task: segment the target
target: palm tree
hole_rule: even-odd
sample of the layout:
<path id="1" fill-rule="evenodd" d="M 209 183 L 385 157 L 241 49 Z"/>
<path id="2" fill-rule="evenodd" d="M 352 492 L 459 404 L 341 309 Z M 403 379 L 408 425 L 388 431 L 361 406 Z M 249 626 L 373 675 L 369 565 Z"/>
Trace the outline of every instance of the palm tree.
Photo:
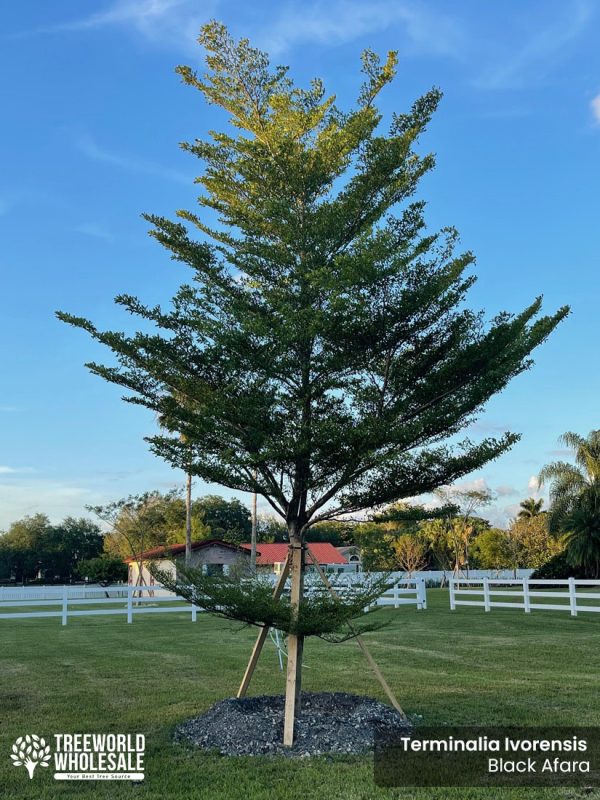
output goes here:
<path id="1" fill-rule="evenodd" d="M 574 451 L 575 464 L 559 461 L 551 463 L 542 469 L 539 476 L 539 484 L 550 482 L 550 494 L 549 531 L 566 534 L 567 558 L 574 565 L 584 566 L 594 574 L 598 574 L 600 562 L 600 430 L 592 430 L 586 438 L 572 432 L 566 432 L 558 441 Z"/>
<path id="2" fill-rule="evenodd" d="M 539 515 L 544 502 L 543 499 L 536 500 L 532 497 L 530 497 L 520 503 L 520 510 L 517 516 L 522 519 L 526 519 L 535 517 Z"/>
<path id="3" fill-rule="evenodd" d="M 567 531 L 565 539 L 567 558 L 572 565 L 585 567 L 585 573 L 597 578 L 600 574 L 600 488 L 596 485 L 586 487 L 573 508 L 565 517 L 563 523 L 563 529 Z"/>

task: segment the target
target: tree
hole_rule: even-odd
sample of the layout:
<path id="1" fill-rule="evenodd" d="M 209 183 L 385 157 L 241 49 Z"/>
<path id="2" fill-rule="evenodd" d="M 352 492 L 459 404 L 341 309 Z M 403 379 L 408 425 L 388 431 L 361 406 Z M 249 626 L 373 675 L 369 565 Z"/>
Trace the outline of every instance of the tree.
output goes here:
<path id="1" fill-rule="evenodd" d="M 10 527 L 7 533 L 0 537 L 0 560 L 2 572 L 6 578 L 12 578 L 18 582 L 25 582 L 37 579 L 70 581 L 77 576 L 77 565 L 82 561 L 99 555 L 103 548 L 103 536 L 98 526 L 88 519 L 67 517 L 60 523 L 53 525 L 45 514 L 36 514 L 15 522 Z"/>
<path id="2" fill-rule="evenodd" d="M 600 430 L 592 430 L 586 438 L 574 432 L 567 432 L 560 437 L 559 442 L 574 451 L 575 465 L 560 460 L 544 467 L 539 476 L 540 485 L 550 482 L 550 499 L 549 528 L 551 532 L 566 534 L 566 555 L 572 566 L 581 566 L 596 575 L 600 569 L 600 517 L 598 505 L 600 494 Z"/>
<path id="3" fill-rule="evenodd" d="M 518 518 L 529 518 L 534 517 L 540 514 L 543 504 L 543 497 L 537 500 L 531 496 L 525 500 L 520 502 L 520 510 L 518 513 Z"/>
<path id="4" fill-rule="evenodd" d="M 103 551 L 104 538 L 99 526 L 92 521 L 84 518 L 67 517 L 61 523 L 51 526 L 44 535 L 41 553 L 41 572 L 44 577 L 49 579 L 70 581 L 78 576 L 78 566 L 82 561 L 99 556 Z"/>
<path id="5" fill-rule="evenodd" d="M 96 514 L 109 529 L 105 539 L 105 551 L 110 555 L 126 558 L 137 555 L 147 549 L 185 542 L 186 503 L 177 489 L 166 493 L 155 491 L 130 496 L 114 501 L 103 506 L 90 506 L 89 510 Z M 191 526 L 192 530 L 192 541 L 210 537 L 210 528 L 204 521 L 203 511 L 196 504 L 192 504 Z"/>
<path id="6" fill-rule="evenodd" d="M 508 532 L 515 549 L 517 566 L 534 569 L 540 567 L 552 557 L 563 549 L 564 545 L 560 539 L 550 533 L 548 525 L 548 514 L 542 513 L 536 516 L 516 519 L 511 524 Z"/>
<path id="7" fill-rule="evenodd" d="M 0 537 L 0 547 L 3 553 L 4 571 L 7 576 L 13 578 L 16 582 L 23 583 L 33 580 L 38 577 L 42 564 L 42 554 L 44 547 L 44 537 L 50 532 L 51 524 L 47 515 L 39 513 L 32 516 L 27 516 L 11 524 L 7 532 Z"/>
<path id="8" fill-rule="evenodd" d="M 387 134 L 375 104 L 378 95 L 394 78 L 397 56 L 392 51 L 383 64 L 371 50 L 363 54 L 364 81 L 355 109 L 342 111 L 317 79 L 306 90 L 294 86 L 285 67 L 270 68 L 268 55 L 232 39 L 223 25 L 215 21 L 203 27 L 200 39 L 207 52 L 207 74 L 198 76 L 190 67 L 177 68 L 182 80 L 226 113 L 234 128 L 182 146 L 204 162 L 199 203 L 206 215 L 180 210 L 178 222 L 148 214 L 153 236 L 177 259 L 192 267 L 193 282 L 180 288 L 170 309 L 148 306 L 133 296 L 121 295 L 116 302 L 143 321 L 140 333 L 103 332 L 88 320 L 61 312 L 58 318 L 84 330 L 115 353 L 117 365 L 88 364 L 92 372 L 128 390 L 128 401 L 166 415 L 187 438 L 194 453 L 193 473 L 207 481 L 262 496 L 286 522 L 290 545 L 292 610 L 299 616 L 304 592 L 305 534 L 312 525 L 424 493 L 454 481 L 504 453 L 519 438 L 513 434 L 455 445 L 440 443 L 464 429 L 489 398 L 531 365 L 530 352 L 545 340 L 568 310 L 540 318 L 540 298 L 516 315 L 501 313 L 488 322 L 465 306 L 473 255 L 456 252 L 457 234 L 452 228 L 432 233 L 425 230 L 423 201 L 408 202 L 422 176 L 434 166 L 433 155 L 420 155 L 415 148 L 442 96 L 435 88 L 416 101 L 409 112 L 393 115 Z M 300 688 L 303 636 L 292 634 L 288 640 L 288 675 L 284 739 L 290 745 Z M 151 449 L 175 467 L 184 468 L 190 451 L 177 437 L 163 433 L 149 438 Z M 174 391 L 191 402 L 175 402 Z M 193 240 L 194 227 L 203 239 Z M 219 223 L 208 224 L 213 212 Z"/>
<path id="9" fill-rule="evenodd" d="M 207 495 L 193 502 L 193 513 L 198 515 L 209 529 L 211 538 L 219 538 L 234 544 L 241 544 L 249 541 L 251 535 L 252 525 L 250 510 L 236 498 L 227 500 L 217 495 Z"/>
<path id="10" fill-rule="evenodd" d="M 305 538 L 307 542 L 329 542 L 335 547 L 341 547 L 353 544 L 353 539 L 354 523 L 350 523 L 342 520 L 334 520 L 330 521 L 323 521 L 311 527 L 307 530 Z"/>
<path id="11" fill-rule="evenodd" d="M 404 534 L 397 538 L 394 544 L 394 549 L 398 565 L 400 569 L 406 572 L 408 577 L 412 576 L 414 572 L 424 569 L 427 563 L 426 552 L 426 546 L 419 536 L 414 534 Z"/>
<path id="12" fill-rule="evenodd" d="M 274 542 L 287 542 L 287 527 L 282 519 L 271 514 L 263 514 L 258 516 L 257 523 L 257 537 L 259 542 L 271 543 Z"/>
<path id="13" fill-rule="evenodd" d="M 564 538 L 567 560 L 575 567 L 582 567 L 591 577 L 596 578 L 600 576 L 600 485 L 593 485 L 585 488 L 570 509 L 565 515 L 561 523 L 561 528 L 565 533 Z"/>
<path id="14" fill-rule="evenodd" d="M 362 566 L 365 571 L 393 571 L 397 565 L 396 556 L 393 545 L 397 534 L 390 532 L 390 525 L 386 525 L 372 521 L 367 521 L 356 525 L 353 532 L 354 542 L 360 549 Z"/>
<path id="15" fill-rule="evenodd" d="M 448 543 L 453 554 L 453 570 L 455 577 L 459 577 L 464 568 L 468 572 L 470 564 L 470 545 L 474 536 L 484 528 L 489 527 L 489 523 L 475 515 L 476 511 L 492 502 L 492 494 L 487 488 L 481 489 L 470 489 L 457 486 L 446 486 L 440 488 L 435 492 L 446 507 L 457 509 L 457 513 L 452 512 L 446 522 L 446 532 Z"/>
<path id="16" fill-rule="evenodd" d="M 475 537 L 472 548 L 473 555 L 479 567 L 486 569 L 500 570 L 506 568 L 517 568 L 513 561 L 513 552 L 510 545 L 509 537 L 506 531 L 496 528 L 489 528 L 488 530 L 484 530 Z"/>
<path id="17" fill-rule="evenodd" d="M 89 559 L 81 562 L 77 565 L 77 571 L 80 577 L 93 583 L 97 583 L 102 586 L 106 586 L 116 582 L 123 582 L 127 580 L 128 570 L 126 564 L 119 558 L 114 558 L 105 554 L 104 556 Z"/>

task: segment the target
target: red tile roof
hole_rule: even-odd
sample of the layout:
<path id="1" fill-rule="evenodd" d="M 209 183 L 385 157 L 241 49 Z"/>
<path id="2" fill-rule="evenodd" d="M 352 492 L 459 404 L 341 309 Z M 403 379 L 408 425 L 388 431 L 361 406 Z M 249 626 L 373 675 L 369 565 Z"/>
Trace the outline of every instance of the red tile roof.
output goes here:
<path id="1" fill-rule="evenodd" d="M 272 543 L 268 544 L 260 543 L 257 546 L 257 565 L 271 565 L 275 563 L 280 563 L 285 561 L 288 551 L 288 543 Z M 338 564 L 342 565 L 348 563 L 347 559 L 330 543 L 310 543 L 308 546 L 313 554 L 320 564 Z M 241 547 L 249 550 L 252 546 L 248 543 L 243 543 Z"/>
<path id="2" fill-rule="evenodd" d="M 163 557 L 177 556 L 185 553 L 185 543 L 154 547 L 139 554 L 135 557 L 131 556 L 123 560 L 127 563 L 140 559 L 144 560 Z M 210 539 L 206 540 L 192 541 L 191 547 L 193 551 L 216 545 L 240 552 L 243 552 L 242 548 L 235 545 L 219 539 Z"/>

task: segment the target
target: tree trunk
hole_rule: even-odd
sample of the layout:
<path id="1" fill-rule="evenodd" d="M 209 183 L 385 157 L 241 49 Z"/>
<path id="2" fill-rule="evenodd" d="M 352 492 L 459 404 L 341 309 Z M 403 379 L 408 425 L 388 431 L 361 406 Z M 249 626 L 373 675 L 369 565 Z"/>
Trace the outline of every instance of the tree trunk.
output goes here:
<path id="1" fill-rule="evenodd" d="M 304 637 L 290 634 L 287 641 L 287 648 L 288 654 L 285 705 L 284 728 L 284 745 L 289 747 L 293 746 L 295 722 L 300 708 L 301 682 L 302 664 Z M 300 537 L 290 537 L 290 554 L 291 598 L 292 612 L 297 618 L 304 591 L 305 553 L 305 547 Z"/>
<path id="2" fill-rule="evenodd" d="M 186 515 L 185 532 L 186 536 L 185 543 L 185 565 L 189 567 L 191 560 L 191 555 L 192 551 L 191 547 L 192 535 L 192 525 L 191 512 L 192 500 L 191 496 L 192 486 L 192 475 L 188 472 L 186 480 Z"/>

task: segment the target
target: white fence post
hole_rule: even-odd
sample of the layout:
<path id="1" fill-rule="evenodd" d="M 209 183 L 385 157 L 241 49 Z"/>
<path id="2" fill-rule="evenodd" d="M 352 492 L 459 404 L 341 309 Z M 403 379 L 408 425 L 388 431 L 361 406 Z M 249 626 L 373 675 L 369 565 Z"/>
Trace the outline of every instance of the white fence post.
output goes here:
<path id="1" fill-rule="evenodd" d="M 68 587 L 64 584 L 62 595 L 62 624 L 63 626 L 67 625 L 68 605 Z"/>
<path id="2" fill-rule="evenodd" d="M 524 609 L 525 613 L 530 613 L 531 609 L 530 606 L 529 583 L 529 578 L 523 578 L 523 595 Z"/>
<path id="3" fill-rule="evenodd" d="M 568 579 L 569 587 L 569 595 L 571 616 L 577 616 L 577 601 L 575 580 L 572 576 Z"/>
<path id="4" fill-rule="evenodd" d="M 191 620 L 192 622 L 196 622 L 197 608 L 196 606 L 192 604 L 191 609 Z"/>
<path id="5" fill-rule="evenodd" d="M 484 577 L 483 580 L 484 607 L 485 612 L 490 612 L 491 608 L 490 602 L 489 579 L 488 577 Z"/>
<path id="6" fill-rule="evenodd" d="M 420 600 L 420 604 L 418 604 L 418 608 L 422 610 L 426 610 L 427 606 L 426 587 L 424 578 L 418 579 L 417 590 L 418 594 L 417 595 Z"/>
<path id="7" fill-rule="evenodd" d="M 132 600 L 134 587 L 132 585 L 128 585 L 127 606 L 127 623 L 132 623 L 133 611 L 133 604 Z"/>
<path id="8" fill-rule="evenodd" d="M 450 610 L 456 610 L 455 593 L 455 579 L 452 575 L 449 579 L 449 588 L 450 606 Z"/>
<path id="9" fill-rule="evenodd" d="M 398 604 L 399 596 L 399 585 L 397 580 L 394 584 L 393 588 L 394 608 L 397 609 L 399 608 L 399 602 Z"/>

